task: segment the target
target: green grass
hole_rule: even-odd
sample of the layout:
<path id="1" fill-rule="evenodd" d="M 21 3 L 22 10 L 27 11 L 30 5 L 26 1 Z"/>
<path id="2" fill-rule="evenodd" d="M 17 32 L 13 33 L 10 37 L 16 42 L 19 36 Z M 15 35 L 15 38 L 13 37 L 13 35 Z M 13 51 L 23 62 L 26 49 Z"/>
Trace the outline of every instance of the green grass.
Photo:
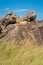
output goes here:
<path id="1" fill-rule="evenodd" d="M 34 45 L 35 46 L 31 45 L 26 45 L 26 44 L 21 46 L 7 45 L 4 44 L 0 45 L 0 65 L 43 65 L 43 48 L 42 47 L 38 47 Z"/>

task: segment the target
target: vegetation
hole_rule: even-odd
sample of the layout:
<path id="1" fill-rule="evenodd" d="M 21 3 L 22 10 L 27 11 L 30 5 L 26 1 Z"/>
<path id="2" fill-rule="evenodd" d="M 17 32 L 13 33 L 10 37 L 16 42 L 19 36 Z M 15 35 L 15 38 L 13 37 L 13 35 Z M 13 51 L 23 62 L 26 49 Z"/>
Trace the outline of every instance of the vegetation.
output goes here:
<path id="1" fill-rule="evenodd" d="M 14 44 L 8 45 L 4 44 L 0 44 L 0 65 L 43 65 L 43 47 L 41 46 L 38 47 L 38 46 L 30 44 L 24 44 L 20 46 L 21 45 L 17 46 L 12 45 Z"/>

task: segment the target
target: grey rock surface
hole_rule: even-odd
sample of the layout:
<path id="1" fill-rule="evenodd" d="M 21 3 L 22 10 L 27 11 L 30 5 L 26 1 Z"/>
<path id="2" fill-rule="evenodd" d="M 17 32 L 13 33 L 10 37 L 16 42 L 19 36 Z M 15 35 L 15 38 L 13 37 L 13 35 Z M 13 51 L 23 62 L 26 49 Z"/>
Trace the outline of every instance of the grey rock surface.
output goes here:
<path id="1" fill-rule="evenodd" d="M 6 22 L 5 20 L 3 21 L 3 19 L 2 20 L 0 19 L 0 42 L 2 43 L 3 42 L 3 43 L 7 43 L 8 42 L 9 43 L 10 42 L 10 43 L 13 42 L 17 44 L 21 43 L 21 42 L 26 41 L 28 40 L 28 43 L 29 43 L 29 41 L 33 40 L 36 43 L 40 44 L 43 43 L 43 20 L 39 22 L 35 20 L 30 20 L 30 22 L 27 21 L 29 23 L 26 23 L 26 24 L 13 23 L 13 24 L 12 23 L 8 25 L 6 27 L 4 26 L 5 24 L 3 25 L 2 23 L 4 22 Z M 33 19 L 36 19 L 34 18 L 37 15 L 33 12 L 33 14 L 32 13 L 29 13 L 29 15 L 26 16 L 29 17 L 28 20 L 30 17 L 33 17 Z M 12 17 L 15 17 L 16 18 L 16 16 L 11 14 L 10 12 L 11 18 L 12 19 Z M 9 22 L 8 19 L 7 22 Z M 9 15 L 9 13 L 7 15 Z M 30 16 L 30 14 L 32 15 Z M 10 19 L 10 18 L 9 18 Z M 11 22 L 11 21 L 10 21 Z M 12 21 L 13 22 L 13 21 Z M 21 21 L 20 21 L 21 22 Z M 7 23 L 6 23 L 7 24 Z"/>

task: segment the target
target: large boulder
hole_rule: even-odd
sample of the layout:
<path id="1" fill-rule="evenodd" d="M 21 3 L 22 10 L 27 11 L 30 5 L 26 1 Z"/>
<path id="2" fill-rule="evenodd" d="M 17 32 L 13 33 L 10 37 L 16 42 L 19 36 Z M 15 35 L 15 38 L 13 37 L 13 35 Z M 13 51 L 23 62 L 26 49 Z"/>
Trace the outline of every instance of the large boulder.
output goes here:
<path id="1" fill-rule="evenodd" d="M 28 21 L 29 22 L 37 20 L 36 19 L 36 13 L 33 11 L 32 11 L 28 13 L 27 14 L 24 18 L 24 20 Z"/>
<path id="2" fill-rule="evenodd" d="M 0 23 L 4 26 L 6 27 L 7 26 L 10 24 L 12 24 L 16 23 L 16 15 L 11 12 L 8 12 L 5 17 L 0 20 Z"/>
<path id="3" fill-rule="evenodd" d="M 15 24 L 16 22 L 16 15 L 11 12 L 8 12 L 5 17 L 1 18 L 0 21 L 0 32 L 1 34 L 3 30 L 4 31 L 7 25 L 8 26 L 10 24 Z"/>

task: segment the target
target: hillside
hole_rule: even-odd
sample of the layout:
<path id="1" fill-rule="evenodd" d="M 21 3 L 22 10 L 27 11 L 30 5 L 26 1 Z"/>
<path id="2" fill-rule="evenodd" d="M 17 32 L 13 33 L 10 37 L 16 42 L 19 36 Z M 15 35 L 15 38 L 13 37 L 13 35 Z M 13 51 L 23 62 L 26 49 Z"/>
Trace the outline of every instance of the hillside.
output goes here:
<path id="1" fill-rule="evenodd" d="M 12 12 L 8 12 L 8 13 L 4 18 L 0 19 L 0 43 L 11 43 L 12 42 L 18 44 L 23 42 L 24 40 L 29 42 L 29 41 L 33 40 L 34 44 L 37 43 L 35 44 L 39 43 L 37 44 L 42 44 L 43 42 L 43 20 L 39 21 L 36 20 L 36 13 L 34 12 L 29 12 L 26 16 L 22 17 L 18 16 L 20 17 L 16 17 L 16 15 L 11 13 Z"/>

